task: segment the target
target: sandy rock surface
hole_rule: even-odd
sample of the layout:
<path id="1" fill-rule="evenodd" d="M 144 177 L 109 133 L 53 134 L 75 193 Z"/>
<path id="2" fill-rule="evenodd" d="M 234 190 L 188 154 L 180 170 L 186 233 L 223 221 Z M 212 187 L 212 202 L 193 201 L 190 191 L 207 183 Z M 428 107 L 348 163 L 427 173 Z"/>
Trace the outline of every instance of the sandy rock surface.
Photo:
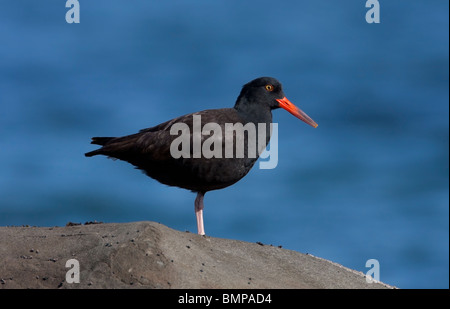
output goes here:
<path id="1" fill-rule="evenodd" d="M 223 239 L 177 231 L 155 222 L 133 222 L 129 223 L 94 224 L 59 227 L 0 227 L 0 288 L 189 288 L 352 288 L 362 289 L 371 288 L 393 288 L 383 283 L 367 283 L 364 274 L 354 271 L 332 262 L 306 254 L 272 246 L 227 239 Z M 73 258 L 79 263 L 79 283 L 68 283 L 76 277 L 74 264 L 65 264 Z"/>

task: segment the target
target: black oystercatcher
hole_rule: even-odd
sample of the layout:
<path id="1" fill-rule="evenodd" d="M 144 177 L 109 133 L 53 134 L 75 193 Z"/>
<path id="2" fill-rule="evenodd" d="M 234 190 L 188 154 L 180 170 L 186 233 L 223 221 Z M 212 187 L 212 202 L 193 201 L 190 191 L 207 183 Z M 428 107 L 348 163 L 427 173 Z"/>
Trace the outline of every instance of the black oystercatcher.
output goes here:
<path id="1" fill-rule="evenodd" d="M 101 148 L 84 154 L 88 157 L 102 155 L 129 162 L 146 173 L 149 177 L 153 178 L 166 185 L 180 187 L 197 193 L 195 204 L 195 211 L 197 220 L 198 234 L 204 235 L 203 216 L 203 199 L 206 192 L 227 187 L 237 182 L 247 174 L 257 160 L 261 150 L 268 144 L 270 137 L 270 125 L 272 121 L 272 110 L 281 107 L 313 127 L 318 127 L 315 122 L 286 98 L 279 81 L 270 77 L 260 77 L 244 85 L 233 108 L 228 108 L 208 110 L 182 116 L 150 128 L 144 129 L 138 133 L 122 137 L 93 137 L 91 143 L 101 145 Z M 244 150 L 239 157 L 237 148 L 232 157 L 225 156 L 227 144 L 231 140 L 225 136 L 226 124 L 238 124 L 254 126 L 256 135 L 244 134 Z M 211 131 L 195 132 L 200 129 L 194 122 L 201 117 L 201 125 L 209 123 L 217 124 L 214 128 L 222 130 L 209 145 L 208 150 L 213 145 L 221 156 L 206 155 L 195 150 L 195 143 L 200 144 L 212 136 Z M 182 135 L 180 130 L 174 130 L 171 134 L 171 129 L 174 124 L 181 124 L 180 128 L 184 128 L 190 144 L 186 150 L 180 152 L 179 146 L 187 146 L 184 144 L 173 146 L 174 141 Z M 247 147 L 256 144 L 249 139 L 258 137 L 259 133 L 266 134 L 265 139 L 259 142 L 256 155 L 252 155 Z M 232 147 L 237 146 L 237 130 L 231 137 Z M 178 155 L 173 155 L 176 150 Z"/>

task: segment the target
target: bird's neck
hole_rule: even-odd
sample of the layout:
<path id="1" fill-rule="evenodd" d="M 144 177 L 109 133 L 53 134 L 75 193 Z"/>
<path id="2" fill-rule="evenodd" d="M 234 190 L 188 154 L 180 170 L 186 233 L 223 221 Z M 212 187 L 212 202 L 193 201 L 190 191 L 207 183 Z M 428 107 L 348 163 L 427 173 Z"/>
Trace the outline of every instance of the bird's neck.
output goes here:
<path id="1" fill-rule="evenodd" d="M 242 100 L 238 100 L 234 107 L 237 111 L 241 119 L 243 124 L 250 123 L 248 122 L 254 123 L 257 127 L 258 123 L 264 123 L 269 126 L 272 121 L 272 115 L 271 110 L 269 106 L 262 106 L 256 102 L 242 102 Z"/>
<path id="2" fill-rule="evenodd" d="M 269 106 L 266 107 L 262 106 L 256 102 L 245 102 L 244 105 L 242 101 L 238 101 L 234 107 L 237 111 L 242 123 L 245 125 L 248 123 L 254 123 L 256 131 L 256 136 L 259 136 L 260 133 L 259 130 L 262 129 L 266 131 L 264 133 L 265 139 L 264 145 L 260 146 L 264 148 L 268 145 L 271 135 L 271 131 L 272 115 L 271 110 Z M 260 127 L 259 124 L 264 124 L 264 126 Z M 260 147 L 258 145 L 258 150 Z"/>

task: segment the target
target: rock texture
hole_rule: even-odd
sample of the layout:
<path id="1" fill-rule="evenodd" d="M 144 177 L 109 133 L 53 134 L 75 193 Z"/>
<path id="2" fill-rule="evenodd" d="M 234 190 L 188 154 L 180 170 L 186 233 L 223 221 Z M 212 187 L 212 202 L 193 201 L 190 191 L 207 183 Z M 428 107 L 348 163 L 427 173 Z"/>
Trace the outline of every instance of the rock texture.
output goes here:
<path id="1" fill-rule="evenodd" d="M 221 239 L 173 230 L 161 224 L 152 222 L 135 222 L 131 223 L 74 225 L 63 227 L 0 227 L 0 288 L 184 288 L 308 288 L 393 288 L 383 283 L 366 283 L 364 274 L 320 258 L 272 246 L 226 239 Z M 71 259 L 77 259 L 80 269 L 80 283 L 67 283 L 65 274 L 74 270 L 73 266 L 66 267 L 66 262 Z"/>

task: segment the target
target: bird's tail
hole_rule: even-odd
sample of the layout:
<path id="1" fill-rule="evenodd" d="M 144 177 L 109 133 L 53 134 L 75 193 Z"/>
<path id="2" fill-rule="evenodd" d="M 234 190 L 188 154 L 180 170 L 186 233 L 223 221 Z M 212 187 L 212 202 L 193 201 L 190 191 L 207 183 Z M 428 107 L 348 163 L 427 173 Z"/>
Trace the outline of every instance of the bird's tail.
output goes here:
<path id="1" fill-rule="evenodd" d="M 93 137 L 91 143 L 92 144 L 100 145 L 103 146 L 105 145 L 112 140 L 116 138 L 113 137 Z M 85 154 L 86 157 L 91 157 L 100 154 L 102 154 L 102 148 L 86 153 Z"/>
<path id="2" fill-rule="evenodd" d="M 115 137 L 93 137 L 91 143 L 91 144 L 102 145 L 102 146 L 106 144 L 113 139 L 115 139 Z"/>

